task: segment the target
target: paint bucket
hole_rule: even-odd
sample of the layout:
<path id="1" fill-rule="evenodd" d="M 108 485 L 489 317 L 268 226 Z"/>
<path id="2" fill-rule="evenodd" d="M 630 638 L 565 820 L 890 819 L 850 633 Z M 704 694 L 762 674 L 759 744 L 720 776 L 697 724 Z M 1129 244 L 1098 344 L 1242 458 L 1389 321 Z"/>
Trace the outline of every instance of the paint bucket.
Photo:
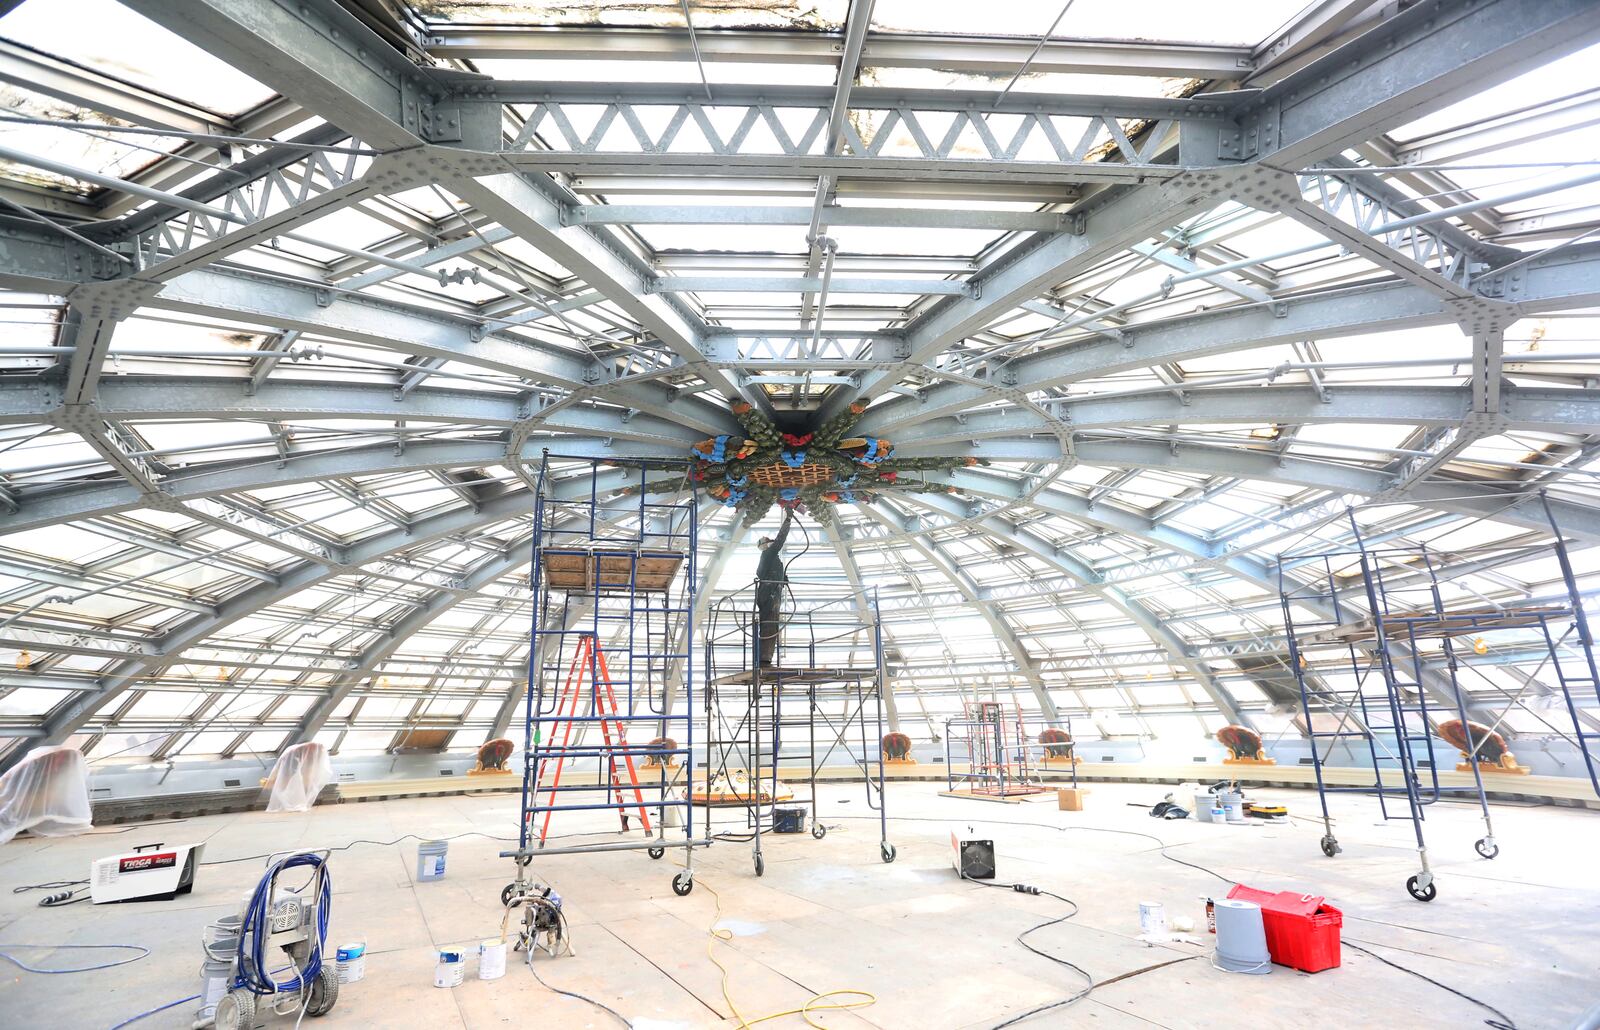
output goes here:
<path id="1" fill-rule="evenodd" d="M 442 879 L 445 873 L 448 842 L 442 840 L 420 842 L 417 851 L 417 869 L 416 878 L 419 882 Z"/>
<path id="2" fill-rule="evenodd" d="M 1160 935 L 1168 932 L 1168 925 L 1163 904 L 1156 902 L 1139 902 L 1139 919 L 1141 935 Z"/>
<path id="3" fill-rule="evenodd" d="M 478 975 L 479 980 L 494 980 L 503 977 L 506 971 L 507 951 L 507 941 L 498 939 L 486 939 L 480 942 L 478 949 L 479 960 Z"/>
<path id="4" fill-rule="evenodd" d="M 1231 792 L 1224 792 L 1216 795 L 1216 803 L 1220 803 L 1225 815 L 1225 821 L 1229 823 L 1242 823 L 1246 821 L 1243 812 L 1243 798 L 1242 794 Z"/>
<path id="5" fill-rule="evenodd" d="M 462 984 L 464 977 L 464 965 L 462 953 L 456 951 L 440 950 L 434 978 L 434 986 L 440 988 L 453 988 Z"/>
<path id="6" fill-rule="evenodd" d="M 1194 794 L 1193 810 L 1196 820 L 1202 822 L 1223 821 L 1213 817 L 1213 809 L 1217 807 L 1214 795 L 1206 791 L 1199 791 Z"/>
<path id="7" fill-rule="evenodd" d="M 1262 913 L 1258 904 L 1237 899 L 1221 899 L 1214 902 L 1217 943 L 1213 964 L 1226 971 L 1242 973 L 1262 974 L 1271 972 L 1271 961 L 1267 945 Z"/>
<path id="8" fill-rule="evenodd" d="M 243 918 L 240 914 L 231 914 L 220 918 L 209 925 L 202 937 L 203 946 L 207 959 L 232 962 L 237 954 L 238 939 Z"/>
<path id="9" fill-rule="evenodd" d="M 200 973 L 204 985 L 201 994 L 202 1005 L 198 1014 L 197 1022 L 208 1023 L 214 1019 L 216 1006 L 227 993 L 232 983 L 234 971 L 234 963 L 231 959 L 225 960 L 209 957 L 203 961 Z"/>
<path id="10" fill-rule="evenodd" d="M 366 944 L 365 940 L 340 946 L 336 951 L 336 965 L 339 983 L 346 984 L 358 982 L 364 978 L 364 968 Z"/>

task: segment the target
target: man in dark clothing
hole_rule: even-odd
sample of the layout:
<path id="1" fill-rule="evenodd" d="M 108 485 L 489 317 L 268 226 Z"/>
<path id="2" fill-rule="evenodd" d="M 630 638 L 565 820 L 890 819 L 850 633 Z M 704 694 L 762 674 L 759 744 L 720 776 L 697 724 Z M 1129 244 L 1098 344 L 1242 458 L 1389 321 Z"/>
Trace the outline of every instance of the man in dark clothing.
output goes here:
<path id="1" fill-rule="evenodd" d="M 781 552 L 788 535 L 793 517 L 793 510 L 786 510 L 782 526 L 776 538 L 761 538 L 759 544 L 761 552 L 757 567 L 756 598 L 758 621 L 758 661 L 761 666 L 775 665 L 780 629 L 779 612 L 787 579 L 786 572 L 781 556 Z"/>

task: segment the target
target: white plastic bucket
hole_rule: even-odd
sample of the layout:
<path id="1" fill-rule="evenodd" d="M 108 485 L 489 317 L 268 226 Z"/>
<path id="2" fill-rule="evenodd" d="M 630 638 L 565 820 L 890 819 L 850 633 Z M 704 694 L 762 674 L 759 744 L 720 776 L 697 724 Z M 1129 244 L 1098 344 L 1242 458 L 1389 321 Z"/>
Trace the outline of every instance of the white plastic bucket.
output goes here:
<path id="1" fill-rule="evenodd" d="M 455 988 L 463 983 L 465 962 L 460 952 L 452 951 L 439 951 L 435 972 L 434 986 L 438 988 Z"/>
<path id="2" fill-rule="evenodd" d="M 340 985 L 358 982 L 364 978 L 364 969 L 366 942 L 361 941 L 340 946 L 336 951 L 336 967 Z"/>
<path id="3" fill-rule="evenodd" d="M 220 918 L 208 926 L 202 937 L 203 947 L 208 959 L 231 962 L 236 958 L 239 935 L 242 923 L 242 915 L 231 914 Z"/>
<path id="4" fill-rule="evenodd" d="M 1246 821 L 1243 811 L 1243 798 L 1242 794 L 1230 792 L 1216 794 L 1217 800 L 1224 809 L 1226 821 L 1230 823 L 1242 823 Z"/>
<path id="5" fill-rule="evenodd" d="M 416 878 L 419 882 L 443 879 L 445 872 L 448 841 L 425 841 L 420 843 L 417 850 L 417 869 Z"/>
<path id="6" fill-rule="evenodd" d="M 1139 902 L 1139 911 L 1140 931 L 1142 935 L 1156 935 L 1168 933 L 1168 925 L 1163 904 L 1156 902 Z"/>
<path id="7" fill-rule="evenodd" d="M 494 980 L 502 977 L 506 974 L 507 952 L 507 942 L 503 939 L 486 939 L 480 942 L 478 952 L 479 957 L 478 978 L 482 980 Z"/>
<path id="8" fill-rule="evenodd" d="M 1271 960 L 1266 941 L 1263 920 L 1259 905 L 1238 899 L 1221 899 L 1214 902 L 1217 941 L 1214 965 L 1229 972 L 1260 974 L 1271 972 Z"/>
<path id="9" fill-rule="evenodd" d="M 1197 821 L 1206 822 L 1213 821 L 1212 811 L 1215 803 L 1213 794 L 1206 791 L 1195 792 L 1193 811 Z"/>
<path id="10" fill-rule="evenodd" d="M 230 960 L 208 958 L 203 961 L 200 974 L 204 985 L 201 995 L 202 1005 L 198 1014 L 200 1021 L 208 1021 L 214 1018 L 216 1007 L 231 985 L 234 971 L 234 963 Z"/>

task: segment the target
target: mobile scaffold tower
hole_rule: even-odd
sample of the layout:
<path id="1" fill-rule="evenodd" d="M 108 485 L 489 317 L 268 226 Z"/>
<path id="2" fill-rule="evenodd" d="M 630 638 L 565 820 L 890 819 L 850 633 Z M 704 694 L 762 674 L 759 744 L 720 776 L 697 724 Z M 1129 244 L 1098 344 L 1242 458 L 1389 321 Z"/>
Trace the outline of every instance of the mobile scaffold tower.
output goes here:
<path id="1" fill-rule="evenodd" d="M 990 699 L 963 702 L 963 715 L 947 720 L 944 735 L 948 793 L 996 800 L 1042 793 L 1048 789 L 1041 783 L 1031 755 L 1035 750 L 1044 751 L 1043 746 L 1035 743 L 1028 735 L 1019 704 Z"/>
<path id="2" fill-rule="evenodd" d="M 686 896 L 693 888 L 693 849 L 709 842 L 698 838 L 684 780 L 692 752 L 695 690 L 692 675 L 696 570 L 697 510 L 687 483 L 687 465 L 656 461 L 566 459 L 546 453 L 537 478 L 531 558 L 532 619 L 525 711 L 525 749 L 517 849 L 501 853 L 516 860 L 518 877 L 502 894 L 506 904 L 527 887 L 526 869 L 534 856 L 642 849 L 657 860 L 670 848 L 686 848 L 686 868 L 672 880 L 675 893 Z M 578 812 L 615 811 L 621 835 L 640 833 L 635 839 L 547 847 L 553 815 Z M 660 479 L 645 485 L 648 472 L 684 475 L 683 501 L 657 502 Z"/>
<path id="3" fill-rule="evenodd" d="M 1589 708 L 1600 703 L 1600 682 L 1591 634 L 1565 541 L 1546 502 L 1554 545 L 1470 547 L 1445 551 L 1423 545 L 1368 547 L 1353 511 L 1347 513 L 1354 544 L 1342 550 L 1279 557 L 1280 595 L 1292 666 L 1298 682 L 1324 821 L 1323 852 L 1331 858 L 1340 852 L 1328 808 L 1329 793 L 1357 792 L 1376 796 L 1384 819 L 1408 820 L 1413 828 L 1422 869 L 1406 882 L 1414 899 L 1430 902 L 1438 894 L 1423 831 L 1426 807 L 1447 794 L 1469 792 L 1480 805 L 1486 833 L 1474 847 L 1485 860 L 1498 854 L 1483 776 L 1519 772 L 1498 731 L 1512 709 L 1528 712 L 1578 749 L 1596 793 L 1600 795 L 1600 734 Z M 1555 555 L 1563 587 L 1554 597 L 1500 601 L 1487 598 L 1461 582 L 1464 575 L 1544 558 Z M 1338 746 L 1357 756 L 1365 748 L 1374 777 L 1370 785 L 1339 786 L 1326 782 L 1325 767 Z M 1472 786 L 1441 786 L 1438 759 L 1459 748 Z M 1548 700 L 1557 695 L 1571 718 L 1571 732 L 1548 721 L 1527 702 L 1530 694 Z M 1521 687 L 1508 691 L 1478 666 L 1503 662 L 1516 672 Z M 1331 673 L 1329 657 L 1348 670 Z M 1452 742 L 1436 748 L 1435 737 Z"/>
<path id="4" fill-rule="evenodd" d="M 812 836 L 820 840 L 827 832 L 816 801 L 819 774 L 829 764 L 853 766 L 862 779 L 867 806 L 879 816 L 881 861 L 893 862 L 897 850 L 888 840 L 881 743 L 884 720 L 883 691 L 887 688 L 876 593 L 841 592 L 835 584 L 815 584 L 790 579 L 773 666 L 758 664 L 754 585 L 721 597 L 708 608 L 705 624 L 705 710 L 707 723 L 705 776 L 691 790 L 709 828 L 714 815 L 739 814 L 739 826 L 716 835 L 725 840 L 750 840 L 756 876 L 764 874 L 763 835 L 773 831 L 776 809 L 790 805 L 807 808 Z"/>

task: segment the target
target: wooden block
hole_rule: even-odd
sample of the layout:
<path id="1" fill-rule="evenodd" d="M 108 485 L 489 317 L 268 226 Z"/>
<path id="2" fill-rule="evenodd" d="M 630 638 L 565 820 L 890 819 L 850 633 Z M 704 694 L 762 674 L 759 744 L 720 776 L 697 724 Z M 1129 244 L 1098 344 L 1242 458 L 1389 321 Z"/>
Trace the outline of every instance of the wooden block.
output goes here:
<path id="1" fill-rule="evenodd" d="M 1088 793 L 1086 788 L 1061 788 L 1057 790 L 1058 802 L 1058 810 L 1065 811 L 1083 811 L 1084 796 Z"/>

